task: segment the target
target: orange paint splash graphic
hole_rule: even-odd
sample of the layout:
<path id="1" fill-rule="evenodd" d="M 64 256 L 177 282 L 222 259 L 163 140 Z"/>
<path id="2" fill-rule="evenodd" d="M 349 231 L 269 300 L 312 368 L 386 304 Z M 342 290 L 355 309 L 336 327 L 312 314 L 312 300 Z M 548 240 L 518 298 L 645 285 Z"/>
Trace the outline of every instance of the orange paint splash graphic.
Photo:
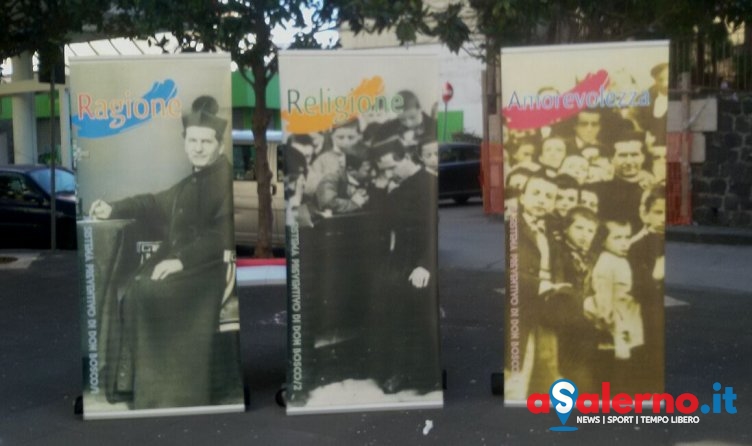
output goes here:
<path id="1" fill-rule="evenodd" d="M 371 78 L 362 80 L 360 84 L 345 96 L 325 97 L 322 88 L 319 96 L 309 96 L 306 100 L 312 97 L 317 100 L 315 104 L 282 111 L 282 118 L 286 124 L 285 131 L 290 134 L 303 134 L 330 130 L 334 125 L 345 122 L 358 117 L 360 113 L 358 104 L 367 103 L 374 104 L 376 100 L 384 91 L 384 81 L 379 75 Z"/>

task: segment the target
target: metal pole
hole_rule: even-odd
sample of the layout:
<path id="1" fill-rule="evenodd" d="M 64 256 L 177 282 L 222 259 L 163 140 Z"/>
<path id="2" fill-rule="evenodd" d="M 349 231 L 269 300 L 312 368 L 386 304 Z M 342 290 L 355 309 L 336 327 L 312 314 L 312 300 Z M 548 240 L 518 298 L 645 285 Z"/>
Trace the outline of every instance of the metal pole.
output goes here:
<path id="1" fill-rule="evenodd" d="M 56 167 L 55 138 L 55 131 L 54 118 L 55 114 L 54 110 L 55 102 L 54 96 L 55 82 L 55 70 L 53 65 L 51 70 L 50 79 L 50 145 L 51 151 L 50 164 L 51 168 L 50 183 L 51 181 L 50 189 L 51 199 L 50 197 L 51 215 L 51 221 L 50 225 L 51 229 L 51 249 L 52 251 L 56 250 L 56 172 L 55 165 Z"/>
<path id="2" fill-rule="evenodd" d="M 691 125 L 690 119 L 691 115 L 691 76 L 689 72 L 680 73 L 679 81 L 682 98 L 682 128 L 680 158 L 681 175 L 680 180 L 681 187 L 680 218 L 683 224 L 689 224 L 691 220 L 689 205 L 690 189 L 691 184 L 690 179 L 689 157 L 691 149 L 690 145 Z"/>
<path id="3" fill-rule="evenodd" d="M 447 140 L 446 136 L 447 130 L 447 117 L 448 101 L 444 101 L 444 120 L 443 129 L 442 142 L 446 142 Z"/>

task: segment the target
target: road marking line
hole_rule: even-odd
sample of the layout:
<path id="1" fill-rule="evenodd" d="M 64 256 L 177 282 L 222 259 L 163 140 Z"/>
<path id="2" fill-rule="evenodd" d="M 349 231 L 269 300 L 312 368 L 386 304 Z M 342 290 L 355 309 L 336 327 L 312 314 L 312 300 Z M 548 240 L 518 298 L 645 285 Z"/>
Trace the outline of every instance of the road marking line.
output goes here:
<path id="1" fill-rule="evenodd" d="M 665 295 L 664 298 L 664 306 L 667 307 L 687 306 L 691 304 L 688 303 L 677 299 L 667 295 Z"/>

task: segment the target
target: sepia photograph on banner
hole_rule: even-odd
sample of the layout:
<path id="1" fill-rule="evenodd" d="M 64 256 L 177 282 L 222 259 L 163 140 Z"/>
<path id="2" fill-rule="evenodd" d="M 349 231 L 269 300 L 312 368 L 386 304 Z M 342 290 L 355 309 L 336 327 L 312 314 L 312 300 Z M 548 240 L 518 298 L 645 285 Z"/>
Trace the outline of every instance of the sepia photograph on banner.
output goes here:
<path id="1" fill-rule="evenodd" d="M 437 60 L 429 56 L 407 57 L 402 53 L 366 55 L 349 52 L 288 51 L 280 54 L 280 78 L 285 140 L 286 225 L 288 238 L 288 353 L 287 414 L 442 407 L 443 400 L 439 345 L 437 274 L 437 183 L 438 149 L 436 117 L 439 95 Z"/>
<path id="2" fill-rule="evenodd" d="M 161 57 L 71 59 L 72 132 L 79 189 L 78 225 L 85 419 L 102 419 L 243 411 L 245 406 L 238 343 L 238 304 L 235 283 L 235 249 L 233 218 L 230 122 L 230 61 L 226 55 L 165 56 Z"/>
<path id="3" fill-rule="evenodd" d="M 548 393 L 553 382 L 563 377 L 574 382 L 581 393 L 599 393 L 602 383 L 609 382 L 613 393 L 664 392 L 664 238 L 666 207 L 666 128 L 668 108 L 668 42 L 658 41 L 503 49 L 501 54 L 506 238 L 506 270 L 504 398 L 506 404 L 524 404 L 532 393 Z"/>

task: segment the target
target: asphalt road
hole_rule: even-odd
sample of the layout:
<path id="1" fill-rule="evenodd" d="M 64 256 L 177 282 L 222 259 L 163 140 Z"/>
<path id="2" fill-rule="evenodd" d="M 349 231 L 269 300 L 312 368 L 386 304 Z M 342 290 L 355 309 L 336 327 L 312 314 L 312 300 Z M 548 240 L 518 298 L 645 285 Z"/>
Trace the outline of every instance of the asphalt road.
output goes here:
<path id="1" fill-rule="evenodd" d="M 503 226 L 500 220 L 483 216 L 480 205 L 442 206 L 440 213 L 440 295 L 442 311 L 442 354 L 449 381 L 443 410 L 379 412 L 288 417 L 274 402 L 274 395 L 285 378 L 285 294 L 283 286 L 246 288 L 240 290 L 242 317 L 242 357 L 251 395 L 249 410 L 241 414 L 85 422 L 73 414 L 73 402 L 81 389 L 81 362 L 75 253 L 41 253 L 28 269 L 0 270 L 0 445 L 51 444 L 103 445 L 170 444 L 435 444 L 439 445 L 526 444 L 752 444 L 752 392 L 750 381 L 752 345 L 750 267 L 752 247 L 670 244 L 667 249 L 667 294 L 672 298 L 666 312 L 667 350 L 667 392 L 677 395 L 688 391 L 697 395 L 702 404 L 712 401 L 712 382 L 735 388 L 737 414 L 700 415 L 700 424 L 582 425 L 575 433 L 553 433 L 547 429 L 560 423 L 554 415 L 533 415 L 523 408 L 505 408 L 500 398 L 490 393 L 490 374 L 499 371 L 502 361 Z M 427 420 L 434 426 L 424 435 Z"/>

